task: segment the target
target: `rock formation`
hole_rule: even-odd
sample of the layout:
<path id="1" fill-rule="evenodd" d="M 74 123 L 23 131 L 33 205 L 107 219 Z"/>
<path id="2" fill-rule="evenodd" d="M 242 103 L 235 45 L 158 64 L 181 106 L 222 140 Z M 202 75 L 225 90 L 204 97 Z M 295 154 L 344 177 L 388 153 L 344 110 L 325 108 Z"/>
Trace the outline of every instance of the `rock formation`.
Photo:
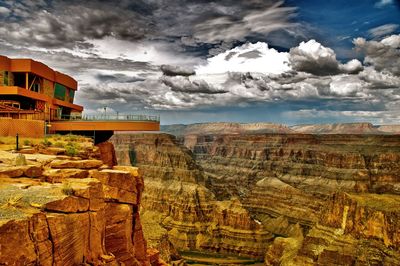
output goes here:
<path id="1" fill-rule="evenodd" d="M 162 265 L 157 252 L 152 251 L 147 255 L 147 248 L 141 225 L 139 210 L 143 188 L 143 179 L 138 175 L 136 167 L 109 167 L 99 160 L 95 159 L 84 159 L 31 154 L 25 166 L 13 166 L 2 162 L 0 168 L 0 265 L 7 265 L 151 265 Z M 0 160 L 6 162 L 7 158 Z"/>
<path id="2" fill-rule="evenodd" d="M 268 133 L 289 133 L 293 132 L 288 126 L 280 124 L 268 123 L 238 123 L 218 122 L 213 123 L 202 123 L 186 125 L 179 124 L 175 125 L 167 125 L 161 126 L 161 131 L 177 136 L 199 135 L 222 134 L 245 134 Z"/>
<path id="3" fill-rule="evenodd" d="M 178 144 L 172 136 L 164 134 L 119 134 L 112 137 L 119 164 L 136 164 L 144 178 L 146 186 L 144 191 L 142 203 L 142 215 L 147 218 L 144 230 L 149 239 L 151 245 L 157 246 L 160 239 L 166 235 L 175 248 L 182 250 L 201 250 L 214 251 L 222 253 L 232 253 L 259 258 L 263 258 L 267 243 L 272 242 L 272 235 L 261 226 L 258 222 L 254 220 L 238 200 L 221 202 L 215 200 L 214 194 L 206 188 L 202 169 L 196 164 L 188 150 Z"/>
<path id="4" fill-rule="evenodd" d="M 160 127 L 162 131 L 179 137 L 184 136 L 187 138 L 191 136 L 208 135 L 221 135 L 226 134 L 230 135 L 235 134 L 251 134 L 274 133 L 292 133 L 315 134 L 400 134 L 400 125 L 374 125 L 370 123 L 363 122 L 359 123 L 346 123 L 324 124 L 305 124 L 290 126 L 280 124 L 268 123 L 231 123 L 217 122 L 215 123 L 203 123 L 184 125 L 185 124 L 165 125 Z"/>
<path id="5" fill-rule="evenodd" d="M 320 124 L 298 125 L 290 127 L 297 133 L 316 134 L 382 134 L 378 126 L 374 126 L 373 124 L 369 123 L 339 123 L 335 124 Z"/>
<path id="6" fill-rule="evenodd" d="M 325 134 L 321 135 L 299 134 L 270 134 L 198 135 L 189 133 L 178 140 L 187 147 L 181 148 L 175 139 L 164 134 L 120 135 L 114 137 L 118 159 L 128 164 L 133 162 L 129 154 L 134 156 L 134 161 L 142 170 L 146 185 L 143 198 L 143 207 L 146 214 L 151 209 L 153 221 L 160 221 L 152 226 L 162 235 L 167 235 L 172 244 L 178 249 L 203 250 L 232 253 L 264 258 L 268 265 L 333 265 L 335 260 L 344 265 L 358 265 L 373 264 L 387 254 L 386 265 L 396 265 L 399 258 L 396 225 L 397 214 L 394 203 L 400 199 L 400 141 L 397 136 L 368 134 L 361 135 Z M 346 227 L 341 225 L 346 211 Z M 373 206 L 375 202 L 390 209 Z M 365 256 L 358 260 L 354 254 Z M 191 151 L 196 161 L 191 159 Z M 358 249 L 365 253 L 355 253 Z"/>

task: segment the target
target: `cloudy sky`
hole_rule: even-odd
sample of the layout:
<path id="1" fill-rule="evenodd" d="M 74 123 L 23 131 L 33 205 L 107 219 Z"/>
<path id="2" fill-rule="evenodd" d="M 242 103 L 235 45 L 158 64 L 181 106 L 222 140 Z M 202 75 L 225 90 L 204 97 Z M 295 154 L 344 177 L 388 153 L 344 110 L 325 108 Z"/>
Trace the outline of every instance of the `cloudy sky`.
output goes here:
<path id="1" fill-rule="evenodd" d="M 12 57 L 29 57 L 43 62 L 51 67 L 75 77 L 79 83 L 76 103 L 84 105 L 86 114 L 101 112 L 106 105 L 108 112 L 161 114 L 162 124 L 220 121 L 252 122 L 263 121 L 293 124 L 367 121 L 379 124 L 400 124 L 400 0 L 292 0 L 282 1 L 260 0 L 124 0 L 120 1 L 0 0 L 0 54 Z"/>

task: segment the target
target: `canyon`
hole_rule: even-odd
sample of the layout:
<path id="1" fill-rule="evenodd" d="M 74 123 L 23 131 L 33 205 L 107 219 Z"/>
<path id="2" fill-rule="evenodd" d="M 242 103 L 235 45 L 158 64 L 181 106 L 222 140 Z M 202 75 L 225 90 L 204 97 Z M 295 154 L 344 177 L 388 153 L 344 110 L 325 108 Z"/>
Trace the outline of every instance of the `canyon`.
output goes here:
<path id="1" fill-rule="evenodd" d="M 0 262 L 5 265 L 180 265 L 199 262 L 201 257 L 205 264 L 324 265 L 400 265 L 400 140 L 397 135 L 388 133 L 338 134 L 328 131 L 347 130 L 359 132 L 371 126 L 362 124 L 323 126 L 325 133 L 309 134 L 294 132 L 293 127 L 263 123 L 255 125 L 213 124 L 182 131 L 173 128 L 176 136 L 165 133 L 136 133 L 116 134 L 107 142 L 92 146 L 73 157 L 64 155 L 60 148 L 48 148 L 36 151 L 22 150 L 25 155 L 0 151 Z M 396 126 L 385 127 L 395 132 Z M 226 130 L 233 130 L 234 134 L 226 134 Z"/>
<path id="2" fill-rule="evenodd" d="M 220 128 L 215 124 L 202 126 L 200 131 L 172 128 L 177 137 L 166 134 L 118 134 L 112 137 L 119 165 L 136 165 L 145 183 L 141 209 L 144 232 L 150 246 L 157 248 L 166 243 L 174 252 L 162 255 L 164 260 L 171 261 L 178 251 L 193 250 L 226 254 L 234 254 L 262 261 L 267 265 L 379 265 L 395 265 L 400 264 L 399 224 L 400 162 L 400 141 L 395 134 L 369 134 L 303 134 L 281 125 L 261 125 L 244 127 L 233 134 L 226 134 L 225 130 L 233 126 L 224 122 Z M 366 126 L 356 124 L 355 133 Z M 348 128 L 352 126 L 347 125 L 332 128 Z M 211 127 L 211 134 L 205 131 Z"/>

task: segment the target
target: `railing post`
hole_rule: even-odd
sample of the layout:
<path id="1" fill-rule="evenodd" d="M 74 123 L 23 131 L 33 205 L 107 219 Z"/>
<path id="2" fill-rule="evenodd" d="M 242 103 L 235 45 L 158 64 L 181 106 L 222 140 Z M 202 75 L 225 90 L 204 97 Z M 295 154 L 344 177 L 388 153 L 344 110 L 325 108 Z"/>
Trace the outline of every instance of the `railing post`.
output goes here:
<path id="1" fill-rule="evenodd" d="M 18 152 L 19 148 L 19 136 L 17 132 L 16 137 L 16 149 Z"/>

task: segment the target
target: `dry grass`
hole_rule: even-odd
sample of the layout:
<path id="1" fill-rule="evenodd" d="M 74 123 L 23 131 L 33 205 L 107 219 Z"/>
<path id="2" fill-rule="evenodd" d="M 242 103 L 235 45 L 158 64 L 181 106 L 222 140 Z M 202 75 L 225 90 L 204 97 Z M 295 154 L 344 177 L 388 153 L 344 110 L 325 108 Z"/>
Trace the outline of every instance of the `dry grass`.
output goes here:
<path id="1" fill-rule="evenodd" d="M 77 145 L 81 148 L 89 147 L 93 145 L 93 142 L 91 138 L 82 136 L 72 135 L 63 135 L 55 134 L 53 135 L 49 135 L 45 138 L 29 138 L 19 137 L 19 147 L 21 148 L 24 146 L 29 146 L 33 147 L 39 145 L 51 146 L 63 148 L 69 144 L 73 143 Z M 16 137 L 12 136 L 7 137 L 0 137 L 0 150 L 6 150 L 4 151 L 14 150 L 16 147 Z"/>
<path id="2" fill-rule="evenodd" d="M 11 207 L 15 208 L 20 207 L 21 201 L 23 197 L 22 195 L 16 195 L 8 198 L 0 207 L 1 208 L 6 208 Z"/>

